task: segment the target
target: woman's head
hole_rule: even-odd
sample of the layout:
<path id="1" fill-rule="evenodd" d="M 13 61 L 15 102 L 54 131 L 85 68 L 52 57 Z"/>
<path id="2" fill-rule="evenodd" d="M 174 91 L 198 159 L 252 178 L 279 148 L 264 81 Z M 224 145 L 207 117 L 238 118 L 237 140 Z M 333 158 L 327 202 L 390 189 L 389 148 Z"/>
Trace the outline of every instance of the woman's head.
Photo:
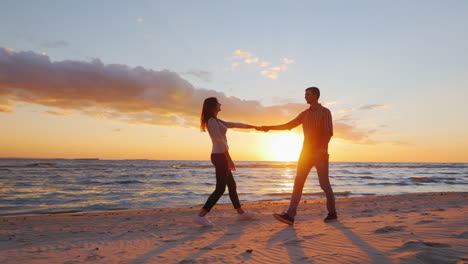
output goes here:
<path id="1" fill-rule="evenodd" d="M 201 116 L 200 120 L 201 122 L 201 131 L 206 131 L 206 125 L 209 118 L 214 117 L 216 118 L 217 114 L 221 109 L 220 110 L 221 103 L 220 105 L 216 97 L 209 97 L 204 100 Z"/>

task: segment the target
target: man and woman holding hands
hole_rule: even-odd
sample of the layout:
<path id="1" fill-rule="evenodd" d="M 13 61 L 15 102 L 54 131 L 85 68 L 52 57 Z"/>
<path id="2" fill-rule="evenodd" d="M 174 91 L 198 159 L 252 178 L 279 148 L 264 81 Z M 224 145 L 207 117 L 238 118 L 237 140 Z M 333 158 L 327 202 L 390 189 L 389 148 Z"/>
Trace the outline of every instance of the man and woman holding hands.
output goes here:
<path id="1" fill-rule="evenodd" d="M 201 116 L 201 131 L 208 131 L 213 144 L 211 159 L 216 171 L 216 187 L 200 211 L 194 218 L 194 222 L 203 226 L 210 227 L 214 224 L 208 220 L 206 216 L 222 195 L 227 185 L 230 198 L 240 220 L 247 220 L 253 218 L 255 214 L 242 209 L 237 193 L 235 181 L 231 171 L 236 169 L 229 154 L 226 133 L 228 128 L 253 128 L 266 132 L 270 130 L 289 130 L 302 124 L 304 136 L 303 147 L 297 164 L 297 168 L 293 191 L 288 209 L 282 213 L 273 213 L 274 218 L 291 226 L 294 222 L 298 205 L 301 199 L 303 188 L 308 175 L 312 167 L 316 167 L 319 183 L 326 196 L 328 213 L 324 221 L 328 222 L 337 221 L 334 195 L 329 180 L 329 163 L 328 144 L 333 134 L 333 128 L 331 112 L 319 103 L 320 91 L 317 87 L 310 87 L 305 89 L 305 100 L 310 106 L 291 121 L 280 125 L 258 127 L 246 124 L 223 121 L 217 117 L 221 105 L 215 97 L 205 98 Z"/>

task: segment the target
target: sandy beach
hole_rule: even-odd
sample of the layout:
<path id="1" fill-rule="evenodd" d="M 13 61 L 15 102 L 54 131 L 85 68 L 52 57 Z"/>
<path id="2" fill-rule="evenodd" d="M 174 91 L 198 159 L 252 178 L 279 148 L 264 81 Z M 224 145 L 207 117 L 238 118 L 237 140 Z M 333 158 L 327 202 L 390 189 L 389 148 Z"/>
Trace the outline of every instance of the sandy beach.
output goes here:
<path id="1" fill-rule="evenodd" d="M 337 198 L 339 222 L 325 224 L 321 221 L 326 214 L 324 199 L 305 200 L 301 202 L 294 227 L 276 221 L 270 214 L 286 209 L 287 201 L 268 201 L 244 204 L 244 208 L 256 213 L 256 219 L 248 221 L 238 221 L 235 212 L 230 205 L 217 205 L 208 216 L 215 225 L 212 229 L 194 226 L 191 220 L 200 207 L 76 213 L 49 215 L 33 215 L 0 217 L 0 263 L 6 264 L 11 263 L 150 263 L 468 263 L 468 192 L 450 192 L 346 198 Z"/>

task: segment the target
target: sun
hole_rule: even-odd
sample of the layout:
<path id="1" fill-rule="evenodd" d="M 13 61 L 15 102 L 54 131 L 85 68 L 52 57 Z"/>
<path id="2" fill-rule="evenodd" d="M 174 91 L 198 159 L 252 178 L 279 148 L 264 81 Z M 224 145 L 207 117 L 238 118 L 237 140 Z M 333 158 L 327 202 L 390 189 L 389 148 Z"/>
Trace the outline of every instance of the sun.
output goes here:
<path id="1" fill-rule="evenodd" d="M 292 132 L 284 132 L 282 133 L 278 133 L 273 136 L 270 143 L 270 147 L 268 153 L 271 159 L 275 161 L 297 161 L 301 150 L 302 144 L 302 137 Z"/>

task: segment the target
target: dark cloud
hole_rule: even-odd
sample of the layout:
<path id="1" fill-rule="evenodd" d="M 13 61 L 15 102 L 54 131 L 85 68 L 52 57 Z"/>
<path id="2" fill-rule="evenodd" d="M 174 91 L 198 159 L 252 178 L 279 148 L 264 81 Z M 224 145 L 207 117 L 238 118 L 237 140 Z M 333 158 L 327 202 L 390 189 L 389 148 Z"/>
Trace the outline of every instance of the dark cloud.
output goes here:
<path id="1" fill-rule="evenodd" d="M 73 61 L 69 60 L 52 62 L 47 55 L 39 54 L 32 52 L 16 52 L 10 49 L 0 48 L 0 111 L 5 112 L 13 111 L 15 103 L 20 102 L 42 105 L 57 108 L 64 112 L 73 111 L 102 118 L 114 119 L 129 123 L 173 126 L 194 127 L 199 127 L 199 117 L 203 100 L 208 97 L 215 96 L 222 104 L 222 116 L 225 120 L 261 125 L 279 124 L 290 120 L 302 111 L 307 108 L 306 104 L 289 103 L 267 107 L 254 100 L 243 100 L 239 98 L 226 95 L 218 91 L 202 89 L 196 89 L 187 81 L 171 70 L 163 70 L 157 71 L 140 67 L 131 67 L 120 64 L 104 64 L 98 58 L 91 61 Z M 368 141 L 366 133 L 338 119 L 335 123 L 335 136 L 348 140 L 362 142 Z M 50 114 L 62 113 L 58 111 Z"/>

